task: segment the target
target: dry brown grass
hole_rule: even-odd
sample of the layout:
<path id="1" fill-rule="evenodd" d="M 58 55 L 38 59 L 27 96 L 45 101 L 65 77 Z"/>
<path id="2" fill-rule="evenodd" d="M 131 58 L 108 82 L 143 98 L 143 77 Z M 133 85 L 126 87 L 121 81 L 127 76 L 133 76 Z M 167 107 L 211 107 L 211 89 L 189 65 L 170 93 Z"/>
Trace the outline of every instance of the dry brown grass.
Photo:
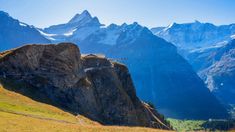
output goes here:
<path id="1" fill-rule="evenodd" d="M 12 50 L 6 50 L 8 51 L 0 52 L 0 59 L 8 55 L 8 54 L 12 53 Z"/>
<path id="2" fill-rule="evenodd" d="M 75 116 L 69 113 L 63 111 L 53 106 L 37 102 L 29 98 L 22 95 L 5 89 L 0 85 L 0 132 L 58 132 L 165 132 L 167 131 L 156 129 L 136 127 L 130 127 L 108 126 L 103 126 L 82 116 Z"/>
<path id="3" fill-rule="evenodd" d="M 105 126 L 97 126 L 89 125 L 73 124 L 63 123 L 54 121 L 42 120 L 34 118 L 18 115 L 2 112 L 0 112 L 0 131 L 3 132 L 52 132 L 167 132 L 163 130 L 152 129 L 148 128 L 132 127 L 134 128 L 129 127 L 125 127 Z"/>
<path id="4" fill-rule="evenodd" d="M 92 121 L 80 115 L 76 117 L 77 116 L 75 116 L 56 107 L 46 104 L 35 101 L 27 97 L 22 95 L 5 89 L 0 85 L 0 111 L 2 111 L 14 113 L 14 112 L 23 114 L 27 115 L 36 116 L 44 118 L 48 118 L 52 119 L 61 120 L 74 123 L 81 122 L 84 124 L 87 124 L 98 125 L 98 123 Z"/>

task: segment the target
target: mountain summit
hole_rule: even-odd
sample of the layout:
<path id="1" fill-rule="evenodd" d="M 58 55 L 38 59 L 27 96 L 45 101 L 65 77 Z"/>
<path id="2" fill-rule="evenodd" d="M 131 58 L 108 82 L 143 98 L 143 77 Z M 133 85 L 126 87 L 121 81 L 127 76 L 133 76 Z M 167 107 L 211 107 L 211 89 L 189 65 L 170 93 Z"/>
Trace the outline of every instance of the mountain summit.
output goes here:
<path id="1" fill-rule="evenodd" d="M 102 24 L 101 25 L 97 17 L 92 17 L 88 11 L 86 10 L 81 13 L 82 14 L 77 14 L 68 22 L 64 24 L 54 25 L 49 27 L 42 30 L 41 31 L 43 35 L 49 39 L 54 42 L 59 42 L 68 41 L 68 40 L 73 42 L 74 40 L 79 41 L 83 40 L 84 39 L 89 35 L 99 29 Z"/>
<path id="2" fill-rule="evenodd" d="M 83 11 L 81 14 L 77 14 L 67 23 L 77 23 L 83 21 L 89 21 L 93 18 L 92 17 L 88 11 L 87 10 Z"/>

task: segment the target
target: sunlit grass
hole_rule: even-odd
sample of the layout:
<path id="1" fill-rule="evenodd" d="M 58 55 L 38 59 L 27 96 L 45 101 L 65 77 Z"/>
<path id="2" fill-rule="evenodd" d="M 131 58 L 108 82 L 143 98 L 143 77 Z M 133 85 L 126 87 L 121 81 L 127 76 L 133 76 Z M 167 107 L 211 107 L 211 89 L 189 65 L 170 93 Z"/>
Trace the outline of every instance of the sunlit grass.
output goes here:
<path id="1" fill-rule="evenodd" d="M 2 112 L 0 112 L 0 131 L 3 132 L 24 132 L 28 131 L 33 132 L 44 132 L 42 131 L 49 132 L 97 132 L 164 132 L 166 131 L 162 130 L 146 128 L 134 127 L 136 128 L 126 127 L 104 126 L 85 125 L 77 124 L 71 124 L 63 123 L 52 121 L 42 120 L 24 116 L 11 114 Z"/>
<path id="2" fill-rule="evenodd" d="M 29 98 L 22 95 L 5 89 L 0 85 L 0 110 L 5 111 L 22 113 L 42 117 L 55 119 L 68 121 L 71 122 L 78 122 L 78 119 L 73 115 L 69 113 L 59 109 L 53 106 L 37 102 Z M 79 116 L 83 121 L 83 122 L 96 124 L 94 122 L 90 121 L 84 117 L 80 116 Z"/>
<path id="3" fill-rule="evenodd" d="M 44 104 L 33 100 L 20 94 L 4 89 L 0 84 L 0 132 L 44 132 L 42 131 L 49 132 L 106 132 L 165 132 L 167 131 L 156 129 L 147 128 L 139 127 L 131 127 L 109 126 L 105 126 L 101 125 L 82 116 L 75 116 L 69 113 L 50 105 Z M 19 113 L 23 113 L 24 115 L 18 114 L 14 114 L 14 112 Z M 28 115 L 33 115 L 33 117 L 29 116 L 25 116 Z M 47 120 L 49 119 L 56 119 L 54 120 Z M 42 118 L 37 118 L 37 117 L 44 117 Z M 60 122 L 62 121 L 68 121 L 66 122 Z M 36 115 L 36 119 L 35 117 L 34 117 Z"/>
<path id="4" fill-rule="evenodd" d="M 204 129 L 201 125 L 207 121 L 199 120 L 183 120 L 171 119 L 167 119 L 173 127 L 175 130 L 180 131 L 187 131 L 200 130 L 204 130 Z"/>
<path id="5" fill-rule="evenodd" d="M 181 131 L 216 131 L 220 132 L 223 131 L 227 131 L 234 128 L 234 121 L 230 120 L 224 121 L 219 121 L 214 120 L 210 121 L 202 120 L 185 120 L 171 119 L 167 119 L 171 124 L 173 126 L 174 130 Z"/>
<path id="6" fill-rule="evenodd" d="M 8 51 L 0 52 L 0 59 L 8 55 L 8 54 L 12 53 L 12 50 L 6 50 Z"/>

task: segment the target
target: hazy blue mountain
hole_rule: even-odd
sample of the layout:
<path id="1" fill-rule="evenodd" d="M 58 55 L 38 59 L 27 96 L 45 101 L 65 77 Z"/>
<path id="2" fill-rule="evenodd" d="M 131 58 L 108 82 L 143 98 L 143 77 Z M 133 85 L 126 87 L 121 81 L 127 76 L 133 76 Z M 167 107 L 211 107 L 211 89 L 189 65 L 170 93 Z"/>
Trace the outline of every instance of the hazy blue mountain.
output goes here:
<path id="1" fill-rule="evenodd" d="M 194 65 L 194 68 L 198 68 L 198 73 L 200 76 L 205 82 L 212 93 L 232 112 L 234 112 L 232 115 L 235 117 L 235 82 L 235 57 L 234 59 L 235 53 L 235 40 L 232 40 L 223 46 L 218 48 L 211 49 L 205 50 L 203 50 L 203 52 L 194 51 L 196 52 L 189 54 L 188 59 L 189 57 L 190 63 Z"/>
<path id="2" fill-rule="evenodd" d="M 1 11 L 0 12 L 0 51 L 6 50 L 8 49 L 15 48 L 22 45 L 22 44 L 31 43 L 49 43 L 50 41 L 48 40 L 43 36 L 32 26 L 30 26 L 11 17 L 8 13 Z"/>
<path id="3" fill-rule="evenodd" d="M 230 98 L 230 101 L 227 100 L 222 102 L 226 104 L 235 104 L 234 99 L 234 90 L 235 88 L 233 84 L 234 78 L 235 77 L 231 75 L 234 74 L 233 68 L 234 70 L 235 66 L 234 57 L 235 44 L 235 40 L 231 40 L 231 41 L 225 44 L 224 46 L 216 48 L 203 50 L 204 51 L 197 50 L 189 54 L 188 58 L 192 64 L 193 64 L 195 69 L 197 69 L 198 73 L 200 76 L 206 83 L 207 84 L 209 89 L 214 93 L 215 91 L 216 95 L 220 95 L 220 99 L 225 98 Z M 228 90 L 226 94 L 224 93 L 218 93 L 220 92 L 224 92 L 226 91 L 221 91 L 219 90 L 224 89 Z M 224 97 L 223 97 L 219 94 L 223 94 Z M 226 81 L 224 80 L 229 80 L 232 82 Z"/>
<path id="4" fill-rule="evenodd" d="M 230 41 L 227 45 L 220 48 L 214 51 L 210 52 L 211 56 L 207 58 L 214 61 L 210 66 L 200 71 L 200 73 L 201 77 L 205 80 L 207 84 L 209 89 L 225 104 L 230 104 L 235 105 L 235 57 L 235 40 Z"/>
<path id="5" fill-rule="evenodd" d="M 166 28 L 167 27 L 154 27 L 156 28 L 151 28 L 152 33 L 156 34 Z"/>
<path id="6" fill-rule="evenodd" d="M 198 75 L 204 80 L 208 87 L 219 99 L 225 106 L 235 106 L 235 86 L 234 81 L 235 83 L 234 77 L 235 79 L 234 72 L 235 67 L 234 54 L 234 50 L 235 46 L 234 41 L 235 35 L 235 24 L 216 26 L 209 23 L 204 23 L 197 22 L 193 23 L 183 24 L 178 24 L 174 23 L 169 26 L 157 31 L 154 29 L 151 30 L 157 35 L 175 44 L 180 50 L 181 55 L 183 55 L 193 67 L 195 71 L 197 71 Z"/>

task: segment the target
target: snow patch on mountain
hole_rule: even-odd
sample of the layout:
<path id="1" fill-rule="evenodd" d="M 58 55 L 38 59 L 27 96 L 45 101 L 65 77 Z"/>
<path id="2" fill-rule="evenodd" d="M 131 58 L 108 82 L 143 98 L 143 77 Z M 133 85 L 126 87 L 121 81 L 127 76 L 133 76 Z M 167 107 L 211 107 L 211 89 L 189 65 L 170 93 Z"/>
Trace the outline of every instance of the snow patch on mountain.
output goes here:
<path id="1" fill-rule="evenodd" d="M 133 22 L 135 23 L 129 25 L 125 23 L 119 26 L 119 25 L 112 24 L 106 28 L 101 29 L 100 32 L 100 36 L 102 36 L 99 42 L 100 43 L 108 45 L 116 45 L 117 43 L 120 44 L 128 44 L 132 43 L 140 36 L 142 32 L 145 28 L 146 27 L 143 27 L 136 22 Z"/>
<path id="2" fill-rule="evenodd" d="M 202 23 L 198 21 L 196 21 L 192 23 L 187 23 L 181 24 L 173 23 L 159 31 L 160 30 L 153 30 L 157 28 L 154 28 L 151 30 L 155 35 L 161 37 L 177 46 L 179 49 L 190 50 L 194 49 L 199 48 L 209 47 L 215 44 L 219 44 L 219 42 L 228 41 L 229 41 L 235 36 L 233 36 L 235 32 L 235 24 L 228 25 L 216 26 L 210 23 Z"/>
<path id="3" fill-rule="evenodd" d="M 119 26 L 115 24 L 113 24 L 109 25 L 109 26 L 105 28 L 101 28 L 96 34 L 97 36 L 99 33 L 100 38 L 101 37 L 99 41 L 99 43 L 105 44 L 108 45 L 116 45 L 117 41 L 120 36 L 121 33 L 124 32 L 124 28 L 128 25 L 125 25 Z"/>
<path id="4" fill-rule="evenodd" d="M 87 38 L 87 37 L 95 32 L 101 28 L 94 26 L 89 27 L 88 25 L 88 27 L 84 27 L 78 28 L 74 31 L 72 35 L 67 38 L 67 39 L 71 40 L 71 41 L 76 43 L 82 41 Z"/>
<path id="5" fill-rule="evenodd" d="M 209 50 L 216 49 L 223 47 L 227 44 L 228 44 L 228 41 L 223 41 L 215 44 L 211 44 L 213 45 L 203 47 L 190 50 L 189 53 L 194 53 L 195 52 L 200 53 L 205 52 Z"/>
<path id="6" fill-rule="evenodd" d="M 73 34 L 77 29 L 74 29 L 66 33 L 63 34 L 66 36 L 72 36 Z"/>
<path id="7" fill-rule="evenodd" d="M 105 35 L 104 39 L 100 40 L 99 43 L 101 43 L 109 45 L 115 45 L 117 40 L 120 35 L 117 31 L 118 30 L 112 30 L 105 33 L 106 37 Z"/>
<path id="8" fill-rule="evenodd" d="M 22 26 L 27 27 L 28 25 L 24 23 L 20 22 L 20 24 L 19 22 L 20 26 Z"/>
<path id="9" fill-rule="evenodd" d="M 56 36 L 56 34 L 48 34 L 39 29 L 37 29 L 41 35 L 42 35 L 46 38 L 50 40 L 54 41 L 56 40 L 52 37 Z"/>
<path id="10" fill-rule="evenodd" d="M 230 37 L 233 39 L 235 39 L 235 34 Z"/>

